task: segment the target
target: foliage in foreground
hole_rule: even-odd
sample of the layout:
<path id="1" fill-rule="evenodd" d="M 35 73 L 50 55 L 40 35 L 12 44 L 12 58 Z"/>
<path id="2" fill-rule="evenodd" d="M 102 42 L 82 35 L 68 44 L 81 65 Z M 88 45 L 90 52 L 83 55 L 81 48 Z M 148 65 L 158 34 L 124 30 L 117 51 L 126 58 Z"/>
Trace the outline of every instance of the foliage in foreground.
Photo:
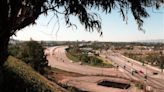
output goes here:
<path id="1" fill-rule="evenodd" d="M 5 82 L 2 88 L 3 88 L 3 92 L 66 92 L 66 91 L 57 85 L 51 82 L 41 75 L 33 70 L 32 68 L 22 61 L 15 58 L 11 56 L 10 55 L 6 63 L 5 64 L 4 68 L 5 78 L 4 77 L 5 81 Z"/>

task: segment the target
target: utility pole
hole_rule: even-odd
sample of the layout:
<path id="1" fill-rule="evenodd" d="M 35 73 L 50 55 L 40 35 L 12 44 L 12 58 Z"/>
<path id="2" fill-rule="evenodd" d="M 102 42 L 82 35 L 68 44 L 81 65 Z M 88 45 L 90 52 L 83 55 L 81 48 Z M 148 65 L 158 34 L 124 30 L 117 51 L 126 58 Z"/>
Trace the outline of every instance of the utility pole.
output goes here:
<path id="1" fill-rule="evenodd" d="M 147 81 L 147 66 L 144 67 L 146 67 L 146 71 L 145 78 Z"/>

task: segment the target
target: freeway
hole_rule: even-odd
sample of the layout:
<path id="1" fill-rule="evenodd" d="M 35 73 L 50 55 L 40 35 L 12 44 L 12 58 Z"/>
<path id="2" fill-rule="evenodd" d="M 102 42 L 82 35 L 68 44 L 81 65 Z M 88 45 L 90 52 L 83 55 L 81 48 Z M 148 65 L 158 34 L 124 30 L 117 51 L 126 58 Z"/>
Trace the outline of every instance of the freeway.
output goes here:
<path id="1" fill-rule="evenodd" d="M 50 66 L 58 68 L 64 70 L 77 73 L 88 75 L 97 75 L 112 76 L 120 76 L 120 77 L 122 76 L 122 72 L 115 70 L 117 69 L 111 68 L 102 68 L 94 67 L 86 65 L 81 65 L 78 63 L 72 63 L 72 60 L 71 60 L 67 58 L 65 48 L 67 48 L 62 46 L 60 47 L 53 47 L 49 48 L 49 50 L 45 52 L 49 53 L 48 52 L 50 53 L 47 57 Z"/>
<path id="2" fill-rule="evenodd" d="M 47 54 L 47 58 L 50 66 L 53 67 L 67 71 L 72 72 L 79 73 L 84 75 L 86 76 L 71 78 L 67 78 L 61 81 L 63 84 L 63 82 L 67 84 L 68 85 L 73 86 L 85 91 L 90 92 L 102 92 L 103 89 L 103 92 L 139 92 L 141 91 L 135 91 L 139 89 L 136 89 L 136 87 L 132 86 L 128 89 L 122 89 L 109 87 L 105 87 L 97 85 L 97 82 L 104 80 L 110 80 L 114 82 L 115 81 L 119 81 L 120 83 L 126 80 L 126 81 L 129 81 L 124 83 L 126 83 L 130 82 L 128 75 L 127 77 L 123 72 L 116 70 L 118 69 L 110 68 L 102 68 L 94 67 L 86 65 L 81 65 L 77 63 L 75 63 L 68 59 L 66 55 L 66 51 L 65 50 L 66 46 L 60 46 L 56 47 L 53 47 L 46 49 L 45 54 Z"/>
<path id="3" fill-rule="evenodd" d="M 164 77 L 163 73 L 162 73 L 157 69 L 150 67 L 152 66 L 144 65 L 144 66 L 140 63 L 138 63 L 138 61 L 133 60 L 126 57 L 118 53 L 115 53 L 111 51 L 107 52 L 102 52 L 100 56 L 106 59 L 108 59 L 113 62 L 113 64 L 117 66 L 118 68 L 119 66 L 121 70 L 125 71 L 126 74 L 131 75 L 131 79 L 132 78 L 139 80 L 143 82 L 147 85 L 151 86 L 154 90 L 154 92 L 164 92 Z M 156 73 L 156 75 L 152 74 L 155 73 Z"/>

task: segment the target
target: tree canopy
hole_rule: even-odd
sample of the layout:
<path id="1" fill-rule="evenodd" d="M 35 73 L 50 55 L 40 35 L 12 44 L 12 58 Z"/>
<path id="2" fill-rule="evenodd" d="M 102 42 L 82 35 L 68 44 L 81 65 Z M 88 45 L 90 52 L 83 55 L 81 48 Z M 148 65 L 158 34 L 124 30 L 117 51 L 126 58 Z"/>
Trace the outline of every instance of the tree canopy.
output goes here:
<path id="1" fill-rule="evenodd" d="M 112 12 L 110 11 L 114 9 L 119 9 L 124 21 L 126 17 L 126 12 L 130 10 L 136 21 L 138 25 L 139 30 L 142 30 L 143 20 L 143 18 L 145 18 L 149 16 L 148 12 L 146 10 L 147 7 L 154 7 L 159 8 L 161 4 L 164 4 L 164 0 L 0 0 L 0 45 L 1 43 L 0 50 L 0 68 L 2 67 L 8 56 L 8 44 L 10 37 L 11 36 L 15 34 L 15 32 L 31 24 L 34 24 L 36 19 L 42 14 L 47 14 L 48 10 L 54 12 L 54 15 L 63 14 L 65 18 L 65 21 L 68 26 L 72 26 L 73 25 L 70 21 L 70 15 L 72 15 L 77 16 L 80 22 L 84 26 L 86 30 L 91 31 L 97 30 L 101 35 L 102 33 L 101 27 L 101 23 L 100 21 L 97 17 L 97 13 L 91 13 L 87 10 L 93 8 L 98 10 L 102 10 L 107 13 L 107 14 Z M 65 10 L 62 12 L 59 11 L 59 7 Z M 0 79 L 3 74 L 1 74 L 1 68 L 0 71 Z"/>
<path id="2" fill-rule="evenodd" d="M 33 24 L 40 14 L 44 13 L 45 15 L 49 11 L 53 11 L 55 15 L 60 14 L 58 13 L 65 15 L 65 20 L 67 24 L 71 26 L 72 25 L 69 19 L 69 15 L 74 15 L 78 17 L 80 22 L 84 25 L 87 30 L 93 30 L 93 28 L 97 29 L 99 33 L 100 31 L 101 33 L 101 22 L 95 18 L 97 14 L 92 14 L 87 11 L 87 9 L 96 8 L 94 9 L 102 10 L 107 13 L 110 13 L 112 9 L 120 9 L 120 13 L 122 14 L 123 18 L 124 21 L 126 16 L 126 12 L 130 9 L 138 25 L 138 26 L 140 30 L 143 24 L 143 19 L 141 19 L 149 16 L 145 8 L 147 7 L 151 7 L 156 6 L 156 8 L 159 8 L 160 4 L 164 2 L 163 0 L 1 0 L 0 3 L 0 13 L 1 11 L 0 20 L 0 30 L 2 30 L 5 25 L 8 25 L 7 29 L 9 30 L 8 34 L 12 35 L 18 30 L 30 24 Z M 64 11 L 62 12 L 61 13 L 58 9 L 63 6 Z M 0 31 L 1 32 L 0 34 L 2 35 L 6 33 L 5 31 Z"/>
<path id="3" fill-rule="evenodd" d="M 102 34 L 101 25 L 100 19 L 97 18 L 97 14 L 95 13 L 90 13 L 88 10 L 93 8 L 99 10 L 103 10 L 106 14 L 111 13 L 111 10 L 115 9 L 119 9 L 121 14 L 122 14 L 123 19 L 125 21 L 127 12 L 130 10 L 136 21 L 138 25 L 139 30 L 142 30 L 143 20 L 143 18 L 145 18 L 149 16 L 148 12 L 146 10 L 147 7 L 154 7 L 159 8 L 161 4 L 164 4 L 164 0 L 0 0 L 0 44 L 1 42 L 0 51 L 0 61 L 4 61 L 0 63 L 1 66 L 5 60 L 8 55 L 7 48 L 10 36 L 11 36 L 21 29 L 31 24 L 34 24 L 39 15 L 43 14 L 47 14 L 48 10 L 54 12 L 54 15 L 58 16 L 58 14 L 63 14 L 65 19 L 65 21 L 68 26 L 72 26 L 73 25 L 70 20 L 70 15 L 72 15 L 77 16 L 80 22 L 84 26 L 86 30 L 91 31 L 97 30 L 100 34 Z M 58 10 L 60 10 L 59 8 L 65 9 L 61 12 Z"/>

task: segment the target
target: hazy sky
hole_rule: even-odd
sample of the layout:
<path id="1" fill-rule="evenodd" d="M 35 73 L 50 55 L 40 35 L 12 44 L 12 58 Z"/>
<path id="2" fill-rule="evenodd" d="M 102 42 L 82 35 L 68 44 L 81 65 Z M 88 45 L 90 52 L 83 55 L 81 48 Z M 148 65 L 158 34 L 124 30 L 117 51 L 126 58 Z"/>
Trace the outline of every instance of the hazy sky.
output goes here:
<path id="1" fill-rule="evenodd" d="M 53 15 L 53 13 L 48 13 L 50 14 L 46 17 L 43 15 L 40 16 L 36 21 L 37 24 L 35 25 L 31 25 L 21 30 L 16 33 L 16 36 L 13 36 L 13 38 L 21 40 L 28 40 L 31 38 L 35 40 L 52 40 L 56 41 L 56 40 L 60 41 L 85 40 L 89 40 L 94 41 L 92 40 L 103 41 L 130 41 L 141 40 L 160 39 L 164 39 L 164 7 L 163 7 L 159 10 L 158 11 L 152 8 L 148 9 L 148 11 L 150 15 L 151 16 L 145 19 L 144 20 L 144 24 L 143 28 L 144 28 L 146 32 L 139 31 L 136 24 L 136 21 L 134 21 L 133 17 L 129 11 L 128 18 L 128 23 L 127 25 L 125 21 L 122 21 L 122 18 L 118 10 L 113 10 L 111 14 L 107 14 L 107 16 L 105 13 L 94 11 L 92 12 L 96 12 L 101 15 L 102 23 L 103 36 L 102 37 L 98 36 L 101 35 L 95 31 L 93 32 L 89 32 L 85 31 L 84 26 L 81 25 L 76 17 L 71 17 L 71 21 L 76 24 L 78 28 L 67 28 L 67 27 L 63 18 L 62 15 L 59 15 L 59 25 L 56 21 L 58 20 L 54 17 L 53 17 L 52 21 L 48 24 L 49 21 Z M 58 28 L 60 30 L 57 32 Z"/>

